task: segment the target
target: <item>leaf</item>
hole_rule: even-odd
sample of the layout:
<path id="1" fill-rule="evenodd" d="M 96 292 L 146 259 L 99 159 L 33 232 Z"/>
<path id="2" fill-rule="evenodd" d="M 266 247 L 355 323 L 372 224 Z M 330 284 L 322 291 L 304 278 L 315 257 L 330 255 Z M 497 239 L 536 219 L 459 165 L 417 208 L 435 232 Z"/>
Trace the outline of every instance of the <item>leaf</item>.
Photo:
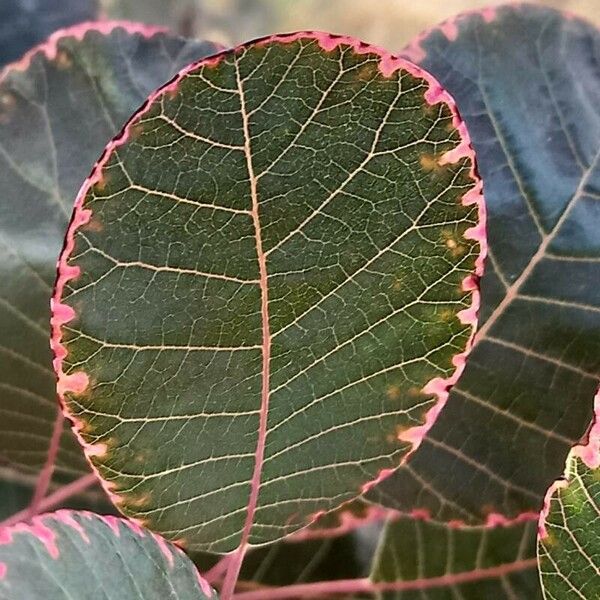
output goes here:
<path id="1" fill-rule="evenodd" d="M 260 581 L 251 582 L 246 579 L 249 569 L 244 569 L 234 598 L 241 600 L 262 600 L 266 598 L 366 598 L 414 600 L 482 600 L 519 599 L 536 600 L 542 598 L 537 568 L 536 549 L 536 525 L 533 521 L 492 528 L 465 528 L 403 517 L 396 514 L 383 521 L 375 521 L 337 537 L 316 538 L 301 543 L 293 542 L 294 536 L 270 546 L 274 562 L 269 562 L 268 549 L 252 549 L 245 562 L 262 558 L 268 566 L 257 570 L 262 578 L 268 571 L 275 572 L 278 561 L 297 570 L 306 567 L 308 574 L 301 582 L 286 581 L 283 588 L 257 587 Z M 349 560 L 357 565 L 351 577 L 333 570 L 328 574 L 321 571 Z M 315 548 L 311 559 L 299 551 L 310 547 Z M 330 554 L 337 552 L 337 563 Z M 316 572 L 311 571 L 316 562 Z"/>
<path id="2" fill-rule="evenodd" d="M 32 519 L 32 525 L 20 524 L 0 530 L 0 598 L 15 600 L 91 600 L 101 597 L 107 600 L 162 600 L 169 598 L 180 600 L 217 600 L 217 595 L 199 575 L 193 564 L 180 549 L 127 521 L 113 517 L 102 517 L 85 512 L 59 511 Z"/>
<path id="3" fill-rule="evenodd" d="M 271 588 L 284 588 L 299 584 L 329 582 L 365 577 L 367 575 L 377 539 L 376 535 L 367 535 L 360 531 L 354 531 L 341 535 L 298 540 L 290 539 L 279 540 L 267 546 L 251 547 L 245 557 L 236 586 L 236 592 L 264 591 Z M 219 561 L 214 555 L 201 552 L 190 554 L 200 572 L 208 578 L 213 586 L 218 589 L 222 587 L 227 561 L 221 566 L 214 567 Z M 294 599 L 293 589 L 289 596 Z"/>
<path id="4" fill-rule="evenodd" d="M 85 21 L 93 20 L 97 17 L 98 7 L 98 0 L 31 0 L 3 0 L 0 9 L 0 67 L 17 59 L 28 50 L 43 40 L 56 30 Z"/>
<path id="5" fill-rule="evenodd" d="M 91 458 L 122 512 L 190 548 L 221 552 L 275 540 L 361 493 L 383 470 L 396 467 L 441 408 L 447 385 L 461 368 L 474 320 L 472 271 L 479 268 L 478 190 L 472 178 L 470 152 L 445 94 L 418 70 L 353 40 L 305 33 L 257 41 L 193 66 L 154 96 L 110 146 L 80 193 L 62 257 L 54 302 L 53 340 L 60 390 Z"/>
<path id="6" fill-rule="evenodd" d="M 600 390 L 595 399 L 595 422 L 587 437 L 587 445 L 575 447 L 569 454 L 563 479 L 557 480 L 549 489 L 541 516 L 538 540 L 538 552 L 540 575 L 545 600 L 561 600 L 594 598 L 600 588 Z"/>
<path id="7" fill-rule="evenodd" d="M 244 558 L 235 592 L 248 591 L 311 582 L 329 581 L 367 577 L 385 518 L 390 512 L 356 501 L 323 516 L 308 528 L 268 545 L 249 548 Z M 203 552 L 191 552 L 190 556 L 200 571 L 217 590 L 222 586 L 224 575 L 233 555 L 229 554 L 223 557 Z"/>
<path id="8" fill-rule="evenodd" d="M 48 345 L 49 329 L 49 301 L 55 276 L 56 263 L 76 193 L 107 141 L 114 135 L 151 90 L 169 78 L 182 66 L 215 50 L 214 45 L 203 42 L 188 42 L 141 26 L 105 23 L 59 32 L 45 45 L 30 53 L 24 61 L 7 67 L 0 82 L 0 250 L 2 256 L 0 302 L 0 462 L 31 473 L 39 471 L 47 457 L 57 409 L 55 382 Z M 65 428 L 56 463 L 57 474 L 63 481 L 87 472 L 89 467 L 71 433 Z"/>
<path id="9" fill-rule="evenodd" d="M 577 455 L 570 455 L 567 464 L 567 482 L 561 480 L 561 485 L 555 487 L 545 521 L 546 536 L 540 539 L 538 547 L 541 579 L 544 590 L 544 596 L 547 600 L 558 599 L 593 598 L 600 588 L 600 469 L 589 469 Z"/>
<path id="10" fill-rule="evenodd" d="M 479 332 L 464 372 L 451 392 L 447 406 L 410 461 L 369 495 L 369 499 L 400 510 L 425 509 L 437 520 L 459 519 L 473 524 L 498 517 L 495 512 L 510 517 L 523 513 L 535 517 L 549 484 L 561 473 L 568 450 L 581 438 L 592 416 L 592 399 L 600 376 L 600 285 L 600 243 L 599 230 L 600 75 L 598 69 L 600 36 L 593 26 L 544 7 L 510 5 L 463 16 L 427 33 L 406 53 L 435 75 L 454 97 L 472 137 L 483 182 L 488 216 L 489 257 L 481 284 L 482 302 Z"/>
<path id="11" fill-rule="evenodd" d="M 541 597 L 535 559 L 535 523 L 516 524 L 509 527 L 459 529 L 455 527 L 417 520 L 402 519 L 388 523 L 371 575 L 371 580 L 377 584 L 391 583 L 399 590 L 385 592 L 381 599 L 424 600 L 452 600 L 456 598 L 464 600 L 498 599 L 505 598 L 534 600 Z"/>

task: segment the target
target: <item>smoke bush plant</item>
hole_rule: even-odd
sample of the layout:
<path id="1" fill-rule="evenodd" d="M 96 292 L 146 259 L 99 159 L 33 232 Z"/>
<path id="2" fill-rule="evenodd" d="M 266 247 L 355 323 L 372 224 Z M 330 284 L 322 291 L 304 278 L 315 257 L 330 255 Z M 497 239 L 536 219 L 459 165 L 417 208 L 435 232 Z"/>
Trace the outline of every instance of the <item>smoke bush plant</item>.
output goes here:
<path id="1" fill-rule="evenodd" d="M 0 599 L 79 598 L 273 599 L 278 598 L 596 598 L 600 592 L 598 533 L 600 431 L 593 416 L 600 369 L 600 210 L 600 37 L 594 27 L 572 16 L 529 5 L 510 5 L 462 15 L 426 32 L 397 56 L 348 37 L 308 32 L 271 36 L 228 50 L 131 23 L 92 22 L 61 31 L 5 69 L 0 80 L 0 242 L 3 254 L 0 357 L 0 486 L 4 521 L 0 530 Z"/>

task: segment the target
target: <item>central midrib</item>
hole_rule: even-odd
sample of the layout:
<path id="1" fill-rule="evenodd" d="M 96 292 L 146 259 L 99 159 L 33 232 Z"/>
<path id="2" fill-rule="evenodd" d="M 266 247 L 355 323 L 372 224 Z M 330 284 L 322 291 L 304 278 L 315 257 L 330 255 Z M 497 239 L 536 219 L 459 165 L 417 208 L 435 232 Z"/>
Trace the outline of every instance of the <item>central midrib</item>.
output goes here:
<path id="1" fill-rule="evenodd" d="M 233 593 L 248 542 L 253 523 L 257 505 L 263 465 L 267 431 L 267 423 L 269 403 L 269 394 L 271 333 L 269 324 L 268 295 L 267 258 L 263 250 L 256 177 L 253 170 L 248 115 L 246 108 L 244 93 L 237 57 L 235 59 L 236 78 L 239 96 L 244 138 L 244 152 L 246 160 L 250 186 L 251 200 L 251 215 L 255 231 L 256 249 L 259 268 L 259 283 L 261 294 L 262 352 L 261 402 L 259 416 L 259 427 L 256 446 L 254 467 L 250 485 L 250 489 L 245 521 L 241 534 L 239 544 L 225 578 L 221 594 L 222 600 L 228 600 Z"/>

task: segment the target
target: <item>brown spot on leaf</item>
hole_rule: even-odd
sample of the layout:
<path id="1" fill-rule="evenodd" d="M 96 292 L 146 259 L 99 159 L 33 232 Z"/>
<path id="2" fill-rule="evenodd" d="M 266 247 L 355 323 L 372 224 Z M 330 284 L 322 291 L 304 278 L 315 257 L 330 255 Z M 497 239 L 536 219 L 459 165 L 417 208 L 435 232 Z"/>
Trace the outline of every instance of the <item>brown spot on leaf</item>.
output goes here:
<path id="1" fill-rule="evenodd" d="M 373 62 L 366 63 L 357 70 L 357 76 L 358 80 L 363 82 L 372 80 L 375 76 L 376 77 L 379 70 L 378 66 Z"/>
<path id="2" fill-rule="evenodd" d="M 128 134 L 128 138 L 131 140 L 135 140 L 139 138 L 142 134 L 144 130 L 144 126 L 143 123 L 139 122 L 129 127 Z"/>
<path id="3" fill-rule="evenodd" d="M 144 507 L 149 505 L 151 497 L 150 493 L 145 493 L 135 497 L 128 497 L 126 502 L 129 507 L 138 508 Z"/>
<path id="4" fill-rule="evenodd" d="M 8 122 L 10 118 L 10 116 L 16 105 L 16 98 L 14 94 L 8 90 L 4 92 L 0 93 L 0 124 L 4 124 Z"/>
<path id="5" fill-rule="evenodd" d="M 467 250 L 466 246 L 462 242 L 463 240 L 458 237 L 455 231 L 446 230 L 442 230 L 441 235 L 442 240 L 445 245 L 450 251 L 454 258 L 458 258 L 464 255 Z"/>
<path id="6" fill-rule="evenodd" d="M 104 191 L 108 182 L 108 176 L 106 172 L 102 172 L 98 180 L 93 184 L 92 191 L 95 194 L 102 194 Z"/>
<path id="7" fill-rule="evenodd" d="M 437 174 L 445 170 L 445 166 L 439 164 L 439 159 L 440 161 L 440 156 L 433 154 L 425 153 L 420 155 L 419 161 L 422 169 L 427 172 Z"/>
<path id="8" fill-rule="evenodd" d="M 104 228 L 102 223 L 99 218 L 92 216 L 90 221 L 85 225 L 81 229 L 92 232 L 101 232 Z"/>
<path id="9" fill-rule="evenodd" d="M 402 281 L 399 277 L 396 277 L 391 285 L 391 288 L 395 291 L 399 291 L 403 288 Z"/>
<path id="10" fill-rule="evenodd" d="M 399 387 L 395 385 L 391 385 L 387 387 L 386 391 L 386 395 L 388 399 L 393 401 L 398 400 L 401 396 L 401 391 Z"/>
<path id="11" fill-rule="evenodd" d="M 408 396 L 412 398 L 423 397 L 427 396 L 422 392 L 422 390 L 421 389 L 415 386 L 411 386 L 408 390 Z"/>
<path id="12" fill-rule="evenodd" d="M 56 54 L 55 61 L 58 69 L 63 70 L 70 68 L 73 64 L 73 60 L 70 54 L 64 49 L 59 49 Z"/>
<path id="13" fill-rule="evenodd" d="M 439 318 L 442 322 L 448 322 L 452 321 L 455 317 L 456 316 L 454 311 L 448 308 L 443 308 L 445 309 L 440 310 L 438 314 Z"/>

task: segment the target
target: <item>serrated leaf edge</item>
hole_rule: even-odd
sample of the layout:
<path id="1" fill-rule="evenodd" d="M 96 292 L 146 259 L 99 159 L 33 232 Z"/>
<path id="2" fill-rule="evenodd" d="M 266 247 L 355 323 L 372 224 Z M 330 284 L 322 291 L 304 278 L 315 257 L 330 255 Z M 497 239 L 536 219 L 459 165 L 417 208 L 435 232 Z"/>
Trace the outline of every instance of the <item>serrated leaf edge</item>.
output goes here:
<path id="1" fill-rule="evenodd" d="M 405 59 L 391 54 L 382 49 L 349 37 L 314 31 L 300 32 L 264 37 L 218 53 L 191 64 L 183 69 L 169 82 L 154 92 L 131 118 L 120 134 L 110 142 L 78 193 L 57 268 L 57 279 L 51 305 L 51 347 L 54 354 L 53 366 L 58 378 L 57 391 L 65 415 L 71 422 L 74 433 L 82 446 L 90 464 L 113 503 L 118 507 L 121 501 L 112 484 L 101 477 L 91 459 L 105 454 L 108 448 L 102 443 L 89 443 L 82 438 L 81 431 L 84 424 L 68 411 L 65 401 L 65 393 L 82 394 L 89 386 L 89 377 L 83 370 L 68 375 L 63 372 L 63 361 L 68 353 L 62 343 L 62 326 L 74 319 L 76 315 L 73 309 L 62 302 L 65 285 L 80 274 L 80 268 L 68 264 L 75 242 L 75 234 L 79 228 L 90 221 L 92 210 L 82 207 L 89 188 L 101 181 L 103 168 L 115 150 L 128 141 L 131 130 L 157 99 L 164 95 L 177 93 L 179 82 L 189 73 L 199 68 L 216 66 L 224 57 L 255 45 L 265 45 L 272 42 L 291 43 L 300 39 L 314 40 L 326 51 L 331 51 L 342 45 L 350 45 L 357 54 L 369 53 L 378 55 L 380 71 L 386 78 L 401 68 L 429 84 L 423 98 L 430 105 L 445 103 L 451 111 L 452 124 L 459 134 L 461 143 L 440 158 L 440 164 L 450 164 L 466 158 L 470 161 L 470 175 L 475 184 L 460 200 L 464 206 L 477 205 L 479 223 L 463 232 L 465 239 L 478 241 L 480 252 L 475 262 L 475 273 L 463 278 L 462 289 L 471 294 L 471 305 L 457 314 L 461 322 L 471 326 L 471 333 L 464 351 L 453 357 L 454 372 L 447 378 L 435 377 L 424 386 L 423 392 L 436 397 L 436 401 L 426 414 L 424 423 L 404 431 L 401 439 L 412 442 L 412 448 L 404 458 L 402 463 L 417 449 L 428 430 L 432 427 L 448 398 L 449 390 L 461 375 L 474 340 L 480 303 L 479 280 L 483 273 L 487 247 L 485 230 L 486 216 L 482 182 L 477 173 L 476 162 L 467 128 L 460 116 L 454 100 L 429 73 Z M 382 469 L 373 480 L 364 484 L 360 490 L 362 494 L 393 473 L 394 469 Z M 306 527 L 324 514 L 322 510 L 309 517 Z M 266 407 L 261 405 L 261 413 L 265 413 Z M 252 486 L 256 485 L 254 476 Z"/>
<path id="2" fill-rule="evenodd" d="M 69 527 L 78 533 L 86 544 L 92 543 L 84 528 L 73 516 L 76 515 L 84 517 L 90 520 L 99 520 L 108 526 L 117 538 L 121 536 L 121 528 L 127 528 L 137 536 L 141 538 L 150 537 L 157 545 L 166 560 L 169 569 L 174 568 L 174 553 L 178 552 L 185 557 L 182 550 L 170 544 L 163 538 L 156 534 L 144 529 L 133 521 L 109 515 L 107 516 L 99 515 L 86 511 L 59 510 L 53 513 L 48 513 L 31 518 L 31 523 L 21 522 L 9 527 L 0 528 L 0 545 L 12 544 L 15 535 L 26 534 L 31 535 L 40 541 L 51 558 L 57 561 L 60 557 L 60 551 L 57 542 L 57 536 L 52 527 L 52 523 L 58 522 Z M 203 593 L 208 597 L 212 597 L 213 592 L 211 587 L 201 575 L 196 571 L 198 582 Z M 8 570 L 6 564 L 0 562 L 0 580 L 6 577 Z"/>
<path id="3" fill-rule="evenodd" d="M 542 508 L 539 515 L 538 528 L 538 539 L 542 542 L 548 535 L 546 525 L 546 521 L 550 512 L 552 500 L 559 490 L 567 487 L 570 481 L 573 461 L 578 458 L 590 469 L 596 469 L 600 468 L 600 386 L 594 398 L 594 415 L 593 420 L 587 435 L 587 439 L 585 443 L 577 445 L 572 448 L 567 456 L 565 470 L 563 476 L 554 482 L 548 489 L 545 496 Z"/>
<path id="4" fill-rule="evenodd" d="M 42 55 L 48 60 L 56 60 L 58 53 L 58 46 L 60 41 L 66 38 L 73 38 L 81 43 L 88 32 L 96 32 L 107 36 L 116 29 L 122 29 L 131 34 L 139 34 L 148 38 L 160 33 L 168 33 L 168 29 L 163 27 L 148 25 L 141 23 L 123 20 L 109 20 L 105 21 L 89 21 L 55 31 L 45 42 L 35 46 L 26 52 L 21 59 L 5 66 L 0 74 L 0 80 L 10 71 L 26 71 L 30 66 L 35 56 Z"/>

